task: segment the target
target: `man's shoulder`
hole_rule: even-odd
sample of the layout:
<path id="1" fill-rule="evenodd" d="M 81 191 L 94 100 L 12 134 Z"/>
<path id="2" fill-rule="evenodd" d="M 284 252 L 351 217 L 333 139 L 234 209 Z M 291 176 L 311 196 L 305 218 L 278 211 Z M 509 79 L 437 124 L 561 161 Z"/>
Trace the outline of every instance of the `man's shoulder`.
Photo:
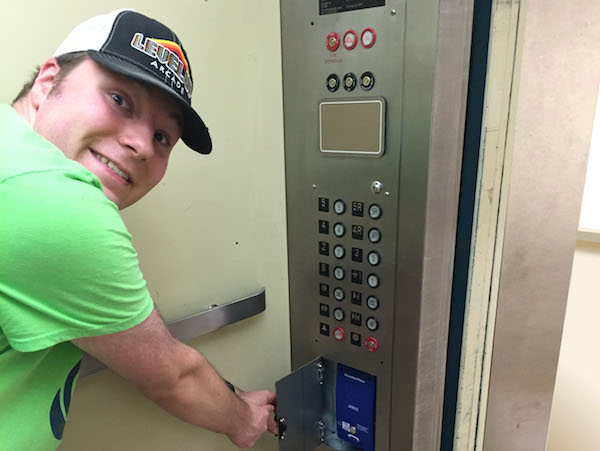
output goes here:
<path id="1" fill-rule="evenodd" d="M 28 176 L 29 182 L 34 183 L 40 174 L 52 172 L 63 174 L 68 178 L 86 183 L 101 189 L 101 184 L 97 178 L 78 163 L 66 158 L 63 153 L 51 143 L 33 131 L 12 107 L 0 104 L 0 184 L 17 177 Z"/>

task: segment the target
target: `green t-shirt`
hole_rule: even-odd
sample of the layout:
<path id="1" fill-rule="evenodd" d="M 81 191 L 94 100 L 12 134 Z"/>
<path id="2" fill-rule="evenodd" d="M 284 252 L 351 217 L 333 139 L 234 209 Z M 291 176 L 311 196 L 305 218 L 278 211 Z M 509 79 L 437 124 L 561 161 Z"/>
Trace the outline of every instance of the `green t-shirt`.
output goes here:
<path id="1" fill-rule="evenodd" d="M 82 352 L 68 341 L 80 337 L 109 334 L 135 326 L 148 317 L 153 307 L 130 236 L 120 217 L 117 206 L 103 194 L 100 181 L 80 164 L 66 158 L 62 152 L 32 130 L 9 105 L 0 106 L 0 450 L 49 450 L 57 447 L 61 439 Z"/>

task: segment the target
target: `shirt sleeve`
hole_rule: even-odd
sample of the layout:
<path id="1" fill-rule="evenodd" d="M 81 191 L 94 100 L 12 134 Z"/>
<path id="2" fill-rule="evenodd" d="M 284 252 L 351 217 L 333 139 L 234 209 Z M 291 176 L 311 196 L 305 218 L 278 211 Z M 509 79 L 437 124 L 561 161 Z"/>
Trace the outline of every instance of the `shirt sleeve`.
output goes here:
<path id="1" fill-rule="evenodd" d="M 0 183 L 0 325 L 13 349 L 24 352 L 40 350 L 58 343 L 82 337 L 109 334 L 133 327 L 148 317 L 152 310 L 153 304 L 142 275 L 132 241 L 115 204 L 108 200 L 97 186 L 68 173 L 49 171 L 15 177 Z"/>

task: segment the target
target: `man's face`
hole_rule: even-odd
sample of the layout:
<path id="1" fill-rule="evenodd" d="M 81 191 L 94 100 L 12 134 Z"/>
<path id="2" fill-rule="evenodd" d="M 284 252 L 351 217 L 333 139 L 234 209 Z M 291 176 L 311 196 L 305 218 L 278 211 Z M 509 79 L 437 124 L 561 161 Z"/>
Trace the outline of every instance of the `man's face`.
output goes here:
<path id="1" fill-rule="evenodd" d="M 86 59 L 66 76 L 59 85 L 46 96 L 36 112 L 33 129 L 60 149 L 67 157 L 80 163 L 101 180 L 105 195 L 121 209 L 133 204 L 151 190 L 162 178 L 166 170 L 170 152 L 182 133 L 182 114 L 177 102 L 161 90 L 106 70 L 90 59 Z"/>

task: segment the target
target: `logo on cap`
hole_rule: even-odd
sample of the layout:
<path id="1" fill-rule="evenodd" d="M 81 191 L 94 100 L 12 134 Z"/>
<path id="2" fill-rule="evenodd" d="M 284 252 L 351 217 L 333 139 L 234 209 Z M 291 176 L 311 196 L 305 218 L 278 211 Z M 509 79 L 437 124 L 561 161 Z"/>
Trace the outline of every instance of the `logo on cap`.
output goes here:
<path id="1" fill-rule="evenodd" d="M 172 88 L 180 90 L 181 95 L 186 94 L 189 100 L 191 98 L 193 87 L 192 79 L 189 74 L 189 66 L 182 49 L 177 43 L 168 40 L 145 37 L 142 33 L 135 33 L 131 42 L 131 46 L 135 49 L 149 56 L 154 58 L 151 65 L 161 72 L 165 73 L 165 83 L 170 83 Z M 171 75 L 171 73 L 178 79 L 176 81 Z M 161 63 L 160 69 L 157 63 Z M 168 70 L 165 72 L 165 65 Z"/>

